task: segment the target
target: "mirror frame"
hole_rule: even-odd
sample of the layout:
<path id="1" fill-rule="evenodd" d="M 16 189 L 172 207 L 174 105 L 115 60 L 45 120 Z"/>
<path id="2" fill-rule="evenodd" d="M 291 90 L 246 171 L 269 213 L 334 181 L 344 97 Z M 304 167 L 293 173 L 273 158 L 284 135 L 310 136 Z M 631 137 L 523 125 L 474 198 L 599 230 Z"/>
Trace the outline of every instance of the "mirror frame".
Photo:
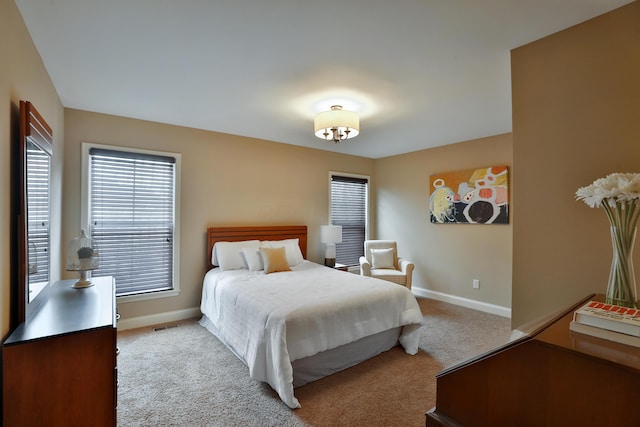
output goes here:
<path id="1" fill-rule="evenodd" d="M 17 152 L 18 160 L 17 165 L 19 170 L 16 175 L 18 196 L 16 196 L 17 208 L 17 249 L 18 253 L 17 260 L 17 285 L 14 310 L 16 310 L 15 321 L 19 324 L 24 322 L 47 298 L 51 279 L 50 272 L 47 285 L 43 287 L 39 294 L 30 300 L 29 296 L 28 212 L 27 181 L 27 141 L 31 141 L 51 157 L 53 153 L 53 134 L 51 128 L 42 117 L 31 103 L 27 101 L 20 101 L 20 133 Z M 49 171 L 49 193 L 50 187 L 51 170 Z M 48 255 L 50 256 L 51 250 L 49 242 Z"/>

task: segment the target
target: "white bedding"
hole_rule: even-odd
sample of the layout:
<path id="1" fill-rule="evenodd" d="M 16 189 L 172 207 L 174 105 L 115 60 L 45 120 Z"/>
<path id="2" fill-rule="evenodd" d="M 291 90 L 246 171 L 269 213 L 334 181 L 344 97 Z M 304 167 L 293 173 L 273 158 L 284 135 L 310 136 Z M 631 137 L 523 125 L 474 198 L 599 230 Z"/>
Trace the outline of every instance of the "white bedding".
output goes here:
<path id="1" fill-rule="evenodd" d="M 204 316 L 201 322 L 229 347 L 249 368 L 251 378 L 269 383 L 289 407 L 297 409 L 300 405 L 294 395 L 292 361 L 313 355 L 395 327 L 404 326 L 399 341 L 407 353 L 414 354 L 418 351 L 419 329 L 422 317 L 417 301 L 407 288 L 378 279 L 341 272 L 305 260 L 288 272 L 266 274 L 262 271 L 234 270 L 221 271 L 218 267 L 211 270 L 204 277 L 201 307 Z"/>

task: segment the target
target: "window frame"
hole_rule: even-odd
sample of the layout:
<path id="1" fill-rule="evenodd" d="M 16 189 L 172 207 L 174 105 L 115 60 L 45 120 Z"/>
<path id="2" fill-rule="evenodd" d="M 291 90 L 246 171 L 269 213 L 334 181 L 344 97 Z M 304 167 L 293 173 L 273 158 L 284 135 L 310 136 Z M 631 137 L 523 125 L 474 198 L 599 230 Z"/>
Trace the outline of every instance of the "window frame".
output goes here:
<path id="1" fill-rule="evenodd" d="M 332 185 L 332 178 L 335 176 L 362 179 L 367 181 L 366 199 L 365 206 L 365 233 L 364 240 L 368 240 L 370 233 L 370 219 L 371 211 L 370 207 L 371 199 L 370 195 L 371 191 L 371 177 L 368 175 L 357 174 L 344 172 L 329 171 L 328 178 L 328 191 L 329 195 L 328 212 L 328 224 L 333 225 L 332 212 L 333 195 L 331 187 Z M 359 263 L 349 267 L 355 271 L 355 269 L 359 269 Z M 364 254 L 364 244 L 361 249 L 363 256 Z M 341 262 L 338 259 L 337 262 Z"/>
<path id="2" fill-rule="evenodd" d="M 174 221 L 173 250 L 173 264 L 172 279 L 173 289 L 148 292 L 130 295 L 117 296 L 117 301 L 122 303 L 178 296 L 180 292 L 180 215 L 180 206 L 181 154 L 177 153 L 143 149 L 128 147 L 82 142 L 81 145 L 81 154 L 82 160 L 81 169 L 81 220 L 82 228 L 86 230 L 91 230 L 89 217 L 90 213 L 91 194 L 90 193 L 90 150 L 93 148 L 117 151 L 135 154 L 145 154 L 158 156 L 173 157 L 175 161 L 174 192 Z"/>

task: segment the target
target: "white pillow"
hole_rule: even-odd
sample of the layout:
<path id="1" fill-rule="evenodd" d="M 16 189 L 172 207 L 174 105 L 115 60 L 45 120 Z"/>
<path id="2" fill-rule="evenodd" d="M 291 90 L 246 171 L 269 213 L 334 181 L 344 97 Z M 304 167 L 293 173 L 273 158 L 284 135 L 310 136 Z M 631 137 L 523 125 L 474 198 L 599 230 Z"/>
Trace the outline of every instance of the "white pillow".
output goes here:
<path id="1" fill-rule="evenodd" d="M 289 266 L 294 266 L 300 264 L 304 260 L 299 244 L 299 239 L 289 239 L 273 241 L 262 241 L 260 246 L 263 247 L 275 248 L 280 247 L 285 247 L 285 251 L 287 262 Z"/>
<path id="2" fill-rule="evenodd" d="M 372 268 L 382 268 L 384 269 L 395 268 L 394 257 L 394 248 L 389 248 L 387 249 L 371 249 L 372 264 Z"/>
<path id="3" fill-rule="evenodd" d="M 223 270 L 233 270 L 246 268 L 242 253 L 242 248 L 253 248 L 258 250 L 260 245 L 260 240 L 247 240 L 249 241 L 228 242 L 224 241 L 216 242 L 213 249 L 212 262 L 213 266 L 218 265 Z"/>
<path id="4" fill-rule="evenodd" d="M 247 266 L 250 271 L 259 271 L 264 269 L 262 257 L 259 249 L 253 248 L 242 248 L 242 254 Z"/>

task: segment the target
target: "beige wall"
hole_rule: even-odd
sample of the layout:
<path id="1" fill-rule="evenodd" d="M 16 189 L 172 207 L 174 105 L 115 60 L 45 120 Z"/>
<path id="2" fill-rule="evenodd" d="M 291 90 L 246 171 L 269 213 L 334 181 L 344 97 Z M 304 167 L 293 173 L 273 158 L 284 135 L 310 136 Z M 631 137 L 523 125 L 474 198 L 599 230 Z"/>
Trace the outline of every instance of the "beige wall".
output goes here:
<path id="1" fill-rule="evenodd" d="M 0 281 L 2 290 L 0 294 L 1 319 L 0 324 L 2 336 L 6 335 L 9 330 L 11 281 L 10 272 L 11 212 L 10 208 L 11 172 L 11 146 L 17 144 L 19 128 L 19 100 L 30 100 L 53 129 L 54 143 L 54 155 L 52 169 L 55 182 L 52 188 L 52 221 L 51 225 L 52 243 L 55 247 L 59 247 L 60 237 L 60 212 L 62 157 L 64 145 L 63 109 L 57 94 L 28 33 L 21 16 L 13 0 L 0 0 L 0 78 L 0 125 Z M 59 278 L 60 272 L 60 260 L 58 251 L 52 251 L 52 274 L 54 279 Z"/>
<path id="2" fill-rule="evenodd" d="M 511 133 L 377 160 L 375 166 L 375 188 L 377 196 L 377 238 L 398 240 L 400 255 L 412 260 L 415 264 L 413 287 L 504 307 L 511 306 L 512 225 L 475 225 L 431 224 L 429 213 L 429 178 L 432 174 L 480 167 L 504 165 L 511 166 L 512 160 Z M 472 289 L 472 279 L 480 279 L 480 289 Z"/>
<path id="3" fill-rule="evenodd" d="M 604 293 L 606 286 L 611 257 L 608 223 L 601 209 L 592 209 L 573 199 L 576 189 L 612 172 L 640 172 L 640 2 L 636 1 L 619 9 L 512 51 L 514 195 L 513 312 L 512 326 L 518 327 L 562 308 L 593 292 Z M 636 249 L 635 262 L 637 267 L 640 253 Z"/>
<path id="4" fill-rule="evenodd" d="M 323 248 L 319 240 L 319 226 L 328 222 L 328 208 L 329 170 L 367 175 L 373 175 L 374 160 L 259 140 L 70 109 L 65 109 L 66 148 L 65 153 L 63 241 L 78 235 L 80 225 L 80 183 L 81 141 L 181 153 L 182 170 L 181 179 L 181 193 L 180 296 L 118 305 L 123 319 L 199 307 L 202 279 L 206 268 L 205 243 L 205 231 L 208 226 L 290 224 L 305 224 L 309 226 L 308 256 L 309 260 L 322 261 Z"/>

